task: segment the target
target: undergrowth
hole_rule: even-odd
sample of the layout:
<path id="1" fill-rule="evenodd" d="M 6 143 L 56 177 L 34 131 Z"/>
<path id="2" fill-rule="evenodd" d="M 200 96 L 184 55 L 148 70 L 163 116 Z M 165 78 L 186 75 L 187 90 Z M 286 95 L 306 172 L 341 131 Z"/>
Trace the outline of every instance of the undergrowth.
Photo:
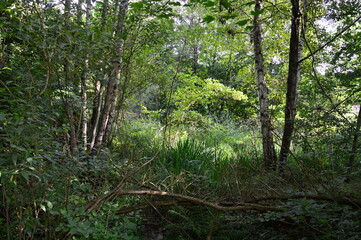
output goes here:
<path id="1" fill-rule="evenodd" d="M 167 131 L 173 136 L 165 139 L 162 126 L 154 121 L 138 121 L 126 127 L 127 131 L 118 131 L 112 145 L 95 156 L 81 150 L 76 154 L 70 156 L 65 148 L 59 152 L 60 141 L 42 140 L 43 150 L 29 148 L 26 136 L 7 132 L 1 158 L 7 160 L 2 162 L 1 177 L 2 194 L 0 222 L 0 237 L 4 239 L 8 236 L 12 239 L 59 239 L 66 233 L 71 234 L 74 239 L 143 239 L 145 226 L 145 222 L 150 216 L 147 212 L 135 209 L 128 214 L 120 213 L 122 209 L 148 204 L 153 211 L 152 216 L 157 223 L 153 228 L 158 228 L 165 239 L 205 239 L 209 236 L 216 239 L 361 239 L 360 206 L 336 202 L 340 198 L 356 200 L 361 198 L 360 170 L 356 169 L 352 174 L 351 181 L 345 182 L 348 173 L 343 166 L 344 157 L 337 158 L 333 156 L 332 161 L 324 162 L 330 152 L 321 149 L 326 145 L 314 146 L 315 154 L 309 155 L 300 150 L 301 145 L 294 145 L 293 155 L 287 165 L 284 177 L 279 177 L 277 173 L 265 172 L 262 168 L 262 161 L 260 153 L 261 143 L 255 128 L 252 124 L 245 124 L 241 126 L 214 124 L 205 129 L 201 129 L 188 126 L 172 126 Z M 109 192 L 125 178 L 124 189 L 147 189 L 177 193 L 220 204 L 241 204 L 246 201 L 281 207 L 284 211 L 277 212 L 265 212 L 251 211 L 221 212 L 202 206 L 188 206 L 152 207 L 152 202 L 170 201 L 172 199 L 157 197 L 119 196 L 101 204 L 97 210 L 87 214 L 84 206 L 92 200 Z M 300 195 L 314 195 L 327 196 L 328 200 L 301 198 Z M 37 127 L 31 121 L 29 127 Z"/>

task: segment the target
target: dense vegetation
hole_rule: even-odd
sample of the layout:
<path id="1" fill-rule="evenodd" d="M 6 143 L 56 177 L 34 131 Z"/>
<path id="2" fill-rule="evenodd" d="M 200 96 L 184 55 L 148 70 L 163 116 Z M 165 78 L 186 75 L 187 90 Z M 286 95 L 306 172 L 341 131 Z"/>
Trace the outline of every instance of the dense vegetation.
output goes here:
<path id="1" fill-rule="evenodd" d="M 359 142 L 361 119 L 361 30 L 360 17 L 361 1 L 313 0 L 267 1 L 213 0 L 105 0 L 101 1 L 85 0 L 0 0 L 0 184 L 2 197 L 0 203 L 0 239 L 7 239 L 210 239 L 361 239 L 361 179 Z"/>

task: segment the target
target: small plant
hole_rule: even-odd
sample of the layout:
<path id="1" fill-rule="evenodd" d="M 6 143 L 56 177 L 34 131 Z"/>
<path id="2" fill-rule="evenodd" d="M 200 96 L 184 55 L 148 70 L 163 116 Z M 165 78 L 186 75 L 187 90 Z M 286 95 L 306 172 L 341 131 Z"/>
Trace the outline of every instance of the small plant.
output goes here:
<path id="1" fill-rule="evenodd" d="M 192 173 L 196 175 L 205 175 L 212 168 L 214 156 L 214 152 L 200 143 L 194 140 L 188 139 L 180 140 L 176 146 L 169 149 L 165 149 L 161 157 L 161 162 L 171 173 L 178 174 L 183 171 L 187 171 Z"/>

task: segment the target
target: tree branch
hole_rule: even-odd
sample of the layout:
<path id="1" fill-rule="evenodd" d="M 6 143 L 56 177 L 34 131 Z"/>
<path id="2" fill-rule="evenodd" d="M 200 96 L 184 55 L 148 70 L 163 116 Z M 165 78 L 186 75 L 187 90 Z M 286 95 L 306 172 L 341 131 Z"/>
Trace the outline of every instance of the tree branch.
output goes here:
<path id="1" fill-rule="evenodd" d="M 286 209 L 280 207 L 276 207 L 259 204 L 249 203 L 242 203 L 242 205 L 232 206 L 229 207 L 220 205 L 216 203 L 213 203 L 208 201 L 193 197 L 180 194 L 166 192 L 162 191 L 144 190 L 118 190 L 116 193 L 117 196 L 122 195 L 145 195 L 162 196 L 180 199 L 187 202 L 197 205 L 201 205 L 222 211 L 229 211 L 246 210 L 269 211 L 285 211 Z"/>
<path id="2" fill-rule="evenodd" d="M 322 50 L 327 46 L 330 44 L 345 32 L 354 25 L 361 19 L 361 14 L 360 16 L 356 18 L 353 22 L 344 28 L 332 38 L 327 42 L 321 46 L 321 47 L 316 50 L 312 52 L 307 56 L 298 61 L 300 62 L 299 63 L 303 62 L 303 61 L 308 59 L 318 52 Z"/>

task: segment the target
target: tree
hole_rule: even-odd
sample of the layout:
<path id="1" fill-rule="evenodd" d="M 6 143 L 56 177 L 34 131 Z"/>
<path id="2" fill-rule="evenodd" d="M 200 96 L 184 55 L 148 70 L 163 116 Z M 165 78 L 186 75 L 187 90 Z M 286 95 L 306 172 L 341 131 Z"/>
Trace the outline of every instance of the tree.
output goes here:
<path id="1" fill-rule="evenodd" d="M 113 64 L 111 73 L 109 76 L 106 94 L 102 111 L 101 118 L 99 128 L 95 142 L 95 148 L 99 148 L 100 146 L 108 141 L 112 129 L 116 114 L 118 96 L 121 73 L 123 66 L 123 58 L 125 31 L 125 23 L 126 15 L 129 3 L 129 0 L 120 0 L 116 2 L 119 8 L 116 22 L 114 32 L 115 36 L 114 51 L 115 52 L 114 57 L 112 64 Z"/>
<path id="2" fill-rule="evenodd" d="M 261 129 L 263 149 L 263 155 L 265 168 L 268 169 L 275 168 L 277 162 L 277 158 L 274 146 L 271 119 L 269 111 L 269 107 L 268 90 L 265 77 L 264 62 L 263 56 L 262 39 L 262 29 L 261 24 L 259 20 L 261 16 L 260 12 L 263 10 L 262 4 L 262 0 L 256 0 L 254 12 L 255 12 L 254 16 L 253 25 L 254 26 L 253 33 L 253 40 L 255 60 L 256 71 L 258 91 L 259 105 L 259 113 L 261 125 Z"/>
<path id="3" fill-rule="evenodd" d="M 283 133 L 280 153 L 279 158 L 279 171 L 282 173 L 290 151 L 291 139 L 294 131 L 294 127 L 296 114 L 297 94 L 297 90 L 300 77 L 300 59 L 302 51 L 302 46 L 300 40 L 300 19 L 302 15 L 300 8 L 300 0 L 291 0 L 292 6 L 291 34 L 290 38 L 289 61 L 287 83 L 286 104 L 284 112 L 285 113 L 284 122 L 284 128 Z"/>

